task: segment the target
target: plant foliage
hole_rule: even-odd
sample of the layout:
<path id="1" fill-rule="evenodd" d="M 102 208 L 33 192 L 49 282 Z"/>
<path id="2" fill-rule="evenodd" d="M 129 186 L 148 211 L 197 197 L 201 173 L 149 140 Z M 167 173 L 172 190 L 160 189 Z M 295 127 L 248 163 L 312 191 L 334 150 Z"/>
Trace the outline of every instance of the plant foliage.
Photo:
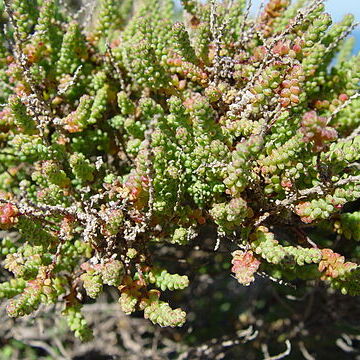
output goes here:
<path id="1" fill-rule="evenodd" d="M 81 22 L 55 0 L 5 0 L 1 7 L 2 21 L 0 57 L 0 100 L 3 104 L 0 114 L 0 228 L 8 232 L 1 242 L 2 266 L 14 276 L 0 285 L 0 297 L 9 298 L 7 313 L 15 318 L 32 313 L 43 303 L 63 303 L 62 316 L 66 317 L 70 328 L 82 340 L 91 339 L 91 332 L 81 311 L 85 296 L 96 299 L 106 285 L 118 289 L 119 304 L 125 313 L 143 311 L 144 317 L 161 326 L 181 326 L 185 323 L 186 312 L 163 300 L 162 291 L 180 291 L 189 285 L 187 275 L 170 273 L 163 263 L 154 261 L 159 244 L 190 247 L 202 226 L 214 226 L 218 235 L 218 243 L 228 243 L 232 272 L 241 285 L 250 285 L 260 271 L 287 282 L 294 279 L 321 280 L 345 294 L 358 295 L 360 291 L 360 270 L 356 248 L 360 233 L 360 211 L 347 211 L 350 203 L 360 198 L 360 100 L 359 95 L 360 55 L 351 56 L 351 42 L 345 39 L 355 26 L 354 17 L 349 15 L 334 25 L 321 0 L 307 1 L 270 0 L 255 19 L 249 18 L 246 0 L 202 3 L 194 0 L 182 0 L 184 12 L 180 23 L 172 0 L 98 0 Z M 338 254 L 333 247 L 340 236 L 348 239 L 346 254 Z"/>

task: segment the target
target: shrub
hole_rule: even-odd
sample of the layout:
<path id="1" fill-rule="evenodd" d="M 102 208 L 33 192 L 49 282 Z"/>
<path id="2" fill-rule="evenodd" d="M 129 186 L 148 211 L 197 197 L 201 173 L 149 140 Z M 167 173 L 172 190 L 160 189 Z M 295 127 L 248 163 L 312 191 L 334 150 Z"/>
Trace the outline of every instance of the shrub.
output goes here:
<path id="1" fill-rule="evenodd" d="M 97 0 L 93 18 L 78 22 L 55 0 L 5 0 L 2 6 L 2 21 L 6 24 L 1 34 L 0 79 L 2 110 L 0 114 L 0 228 L 10 233 L 2 239 L 3 266 L 15 276 L 0 285 L 0 296 L 11 299 L 6 308 L 12 318 L 30 314 L 42 303 L 62 302 L 69 326 L 81 340 L 91 339 L 91 332 L 80 310 L 86 296 L 96 299 L 106 285 L 118 288 L 120 308 L 126 313 L 144 311 L 144 317 L 161 326 L 182 326 L 185 321 L 185 312 L 171 307 L 161 292 L 185 289 L 190 281 L 186 275 L 169 273 L 164 264 L 155 260 L 157 246 L 191 247 L 201 227 L 213 226 L 218 233 L 217 245 L 226 242 L 232 270 L 239 283 L 248 286 L 259 272 L 287 281 L 295 279 L 322 280 L 345 294 L 358 295 L 360 269 L 356 262 L 360 212 L 351 210 L 348 204 L 360 198 L 360 105 L 359 92 L 360 58 L 352 55 L 351 43 L 345 39 L 355 26 L 354 18 L 349 15 L 333 26 L 321 0 L 291 4 L 289 0 L 270 0 L 256 20 L 249 19 L 246 0 L 218 3 L 183 0 L 183 22 L 175 22 L 178 15 L 172 1 Z M 334 250 L 338 237 L 347 237 L 346 259 Z"/>

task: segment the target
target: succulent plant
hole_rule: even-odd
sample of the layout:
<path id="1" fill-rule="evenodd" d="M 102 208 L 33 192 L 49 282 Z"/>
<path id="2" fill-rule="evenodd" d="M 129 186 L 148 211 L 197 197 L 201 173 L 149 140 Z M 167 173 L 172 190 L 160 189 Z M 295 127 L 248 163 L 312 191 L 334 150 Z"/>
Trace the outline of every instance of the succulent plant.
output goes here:
<path id="1" fill-rule="evenodd" d="M 161 291 L 184 289 L 190 281 L 186 275 L 169 273 L 164 264 L 153 262 L 154 244 L 191 246 L 201 227 L 211 225 L 217 229 L 219 242 L 228 242 L 236 279 L 243 285 L 252 284 L 258 271 L 287 280 L 297 278 L 323 280 L 343 293 L 360 294 L 360 270 L 354 250 L 359 233 L 359 211 L 348 211 L 347 204 L 360 199 L 360 59 L 346 39 L 355 26 L 354 18 L 349 15 L 334 25 L 320 0 L 292 4 L 287 0 L 270 0 L 256 19 L 250 19 L 246 0 L 204 2 L 184 0 L 181 21 L 172 0 L 98 0 L 92 16 L 78 22 L 57 0 L 4 0 L 1 4 L 1 19 L 0 76 L 0 230 L 19 232 L 18 238 L 6 237 L 0 242 L 3 265 L 14 277 L 0 285 L 0 296 L 11 299 L 7 307 L 9 315 L 15 317 L 31 313 L 42 303 L 62 302 L 69 327 L 83 340 L 91 339 L 91 332 L 81 312 L 83 288 L 89 297 L 96 298 L 105 285 L 118 288 L 120 306 L 127 314 L 142 309 L 144 317 L 161 326 L 181 326 L 185 321 L 185 312 L 161 300 Z M 346 252 L 347 260 L 333 249 L 336 236 L 345 236 L 351 244 Z"/>

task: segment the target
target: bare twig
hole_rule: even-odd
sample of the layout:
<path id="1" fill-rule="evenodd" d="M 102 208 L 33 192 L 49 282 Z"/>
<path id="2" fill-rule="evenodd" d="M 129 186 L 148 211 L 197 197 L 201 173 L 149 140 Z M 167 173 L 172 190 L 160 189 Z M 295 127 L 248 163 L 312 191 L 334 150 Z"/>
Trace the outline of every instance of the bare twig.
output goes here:
<path id="1" fill-rule="evenodd" d="M 300 341 L 298 345 L 299 345 L 299 349 L 303 356 L 306 360 L 316 360 L 316 358 L 310 354 L 305 346 L 304 342 L 302 341 Z"/>
<path id="2" fill-rule="evenodd" d="M 286 350 L 283 352 L 277 355 L 273 356 L 265 356 L 263 360 L 278 360 L 282 359 L 286 357 L 290 354 L 291 350 L 291 344 L 289 340 L 286 340 L 285 342 L 286 346 Z"/>
<path id="3" fill-rule="evenodd" d="M 59 89 L 57 95 L 61 95 L 67 92 L 76 82 L 79 76 L 80 72 L 81 68 L 82 70 L 82 65 L 80 65 L 75 71 L 73 76 L 70 81 L 68 81 L 64 87 Z"/>
<path id="4" fill-rule="evenodd" d="M 358 92 L 353 95 L 336 109 L 332 113 L 328 118 L 327 121 L 327 123 L 328 125 L 335 116 L 349 105 L 353 102 L 352 101 L 360 97 L 360 92 Z M 342 141 L 346 141 L 350 139 L 348 138 L 353 139 L 350 136 L 349 137 L 339 140 Z"/>

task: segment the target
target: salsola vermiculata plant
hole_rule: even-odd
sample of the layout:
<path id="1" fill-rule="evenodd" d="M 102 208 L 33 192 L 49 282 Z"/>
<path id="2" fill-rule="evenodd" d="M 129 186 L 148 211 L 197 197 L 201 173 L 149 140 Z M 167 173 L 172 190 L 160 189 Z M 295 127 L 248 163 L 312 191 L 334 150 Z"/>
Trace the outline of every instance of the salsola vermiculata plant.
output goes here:
<path id="1" fill-rule="evenodd" d="M 0 94 L 2 105 L 0 116 L 0 228 L 8 232 L 1 240 L 2 265 L 14 276 L 0 285 L 0 297 L 12 299 L 7 304 L 8 315 L 15 317 L 31 314 L 42 303 L 62 302 L 70 328 L 83 340 L 90 339 L 91 333 L 81 312 L 84 291 L 89 298 L 97 298 L 105 285 L 118 288 L 120 307 L 128 314 L 141 310 L 146 318 L 162 326 L 181 326 L 185 321 L 185 313 L 162 300 L 161 291 L 184 289 L 189 283 L 188 276 L 170 273 L 159 263 L 154 263 L 154 245 L 191 246 L 201 227 L 212 225 L 217 231 L 217 245 L 226 242 L 232 253 L 232 271 L 241 285 L 249 285 L 260 272 L 287 281 L 294 279 L 323 280 L 343 293 L 360 294 L 360 270 L 354 250 L 360 235 L 360 211 L 345 211 L 348 203 L 360 199 L 360 101 L 359 94 L 360 56 L 351 56 L 353 41 L 346 38 L 356 25 L 352 15 L 333 25 L 322 0 L 308 1 L 270 0 L 255 19 L 250 18 L 246 0 L 201 3 L 194 0 L 183 0 L 184 14 L 180 15 L 171 0 L 97 0 L 86 17 L 69 13 L 64 5 L 55 0 L 5 0 L 1 7 Z M 338 238 L 348 238 L 347 258 L 331 249 Z"/>

